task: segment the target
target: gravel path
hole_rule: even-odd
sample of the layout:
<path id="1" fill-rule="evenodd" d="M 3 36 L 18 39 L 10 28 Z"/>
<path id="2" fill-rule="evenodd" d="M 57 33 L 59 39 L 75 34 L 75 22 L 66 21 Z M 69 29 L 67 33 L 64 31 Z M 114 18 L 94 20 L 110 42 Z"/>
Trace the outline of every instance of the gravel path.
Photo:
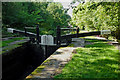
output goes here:
<path id="1" fill-rule="evenodd" d="M 29 41 L 29 39 L 25 39 L 21 40 L 18 40 L 10 43 L 9 45 L 12 45 L 17 44 L 23 42 L 23 43 Z"/>

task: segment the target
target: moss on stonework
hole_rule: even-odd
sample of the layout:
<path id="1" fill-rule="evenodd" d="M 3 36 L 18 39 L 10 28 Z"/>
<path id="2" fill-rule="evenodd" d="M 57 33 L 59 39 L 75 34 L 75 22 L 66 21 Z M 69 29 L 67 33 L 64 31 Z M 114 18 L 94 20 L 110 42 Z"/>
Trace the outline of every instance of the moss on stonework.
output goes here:
<path id="1" fill-rule="evenodd" d="M 70 44 L 66 47 L 74 47 L 74 44 Z"/>
<path id="2" fill-rule="evenodd" d="M 120 40 L 117 40 L 118 43 L 120 43 Z"/>

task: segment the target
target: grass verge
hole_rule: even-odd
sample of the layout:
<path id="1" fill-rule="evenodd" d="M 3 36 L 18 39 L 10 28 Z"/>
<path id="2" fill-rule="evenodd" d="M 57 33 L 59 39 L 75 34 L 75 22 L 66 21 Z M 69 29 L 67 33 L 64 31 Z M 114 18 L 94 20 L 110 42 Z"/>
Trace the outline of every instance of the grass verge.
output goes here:
<path id="1" fill-rule="evenodd" d="M 8 46 L 9 44 L 10 43 L 16 41 L 25 39 L 25 37 L 18 37 L 16 38 L 11 39 L 4 41 L 2 41 L 2 47 Z"/>
<path id="2" fill-rule="evenodd" d="M 63 69 L 61 74 L 54 76 L 55 79 L 61 78 L 59 79 L 66 79 L 71 78 L 73 79 L 88 78 L 86 79 L 91 78 L 97 78 L 101 79 L 102 78 L 107 78 L 105 79 L 110 78 L 108 79 L 113 78 L 119 79 L 120 69 L 119 64 L 120 66 L 119 56 L 120 54 L 116 47 L 115 47 L 112 45 L 107 44 L 107 42 L 105 42 L 98 40 L 88 40 L 86 41 L 94 42 L 94 44 L 84 46 L 86 47 L 84 48 L 78 48 L 77 50 L 77 54 L 73 54 L 75 55 L 73 56 L 71 61 L 67 64 L 66 65 Z"/>

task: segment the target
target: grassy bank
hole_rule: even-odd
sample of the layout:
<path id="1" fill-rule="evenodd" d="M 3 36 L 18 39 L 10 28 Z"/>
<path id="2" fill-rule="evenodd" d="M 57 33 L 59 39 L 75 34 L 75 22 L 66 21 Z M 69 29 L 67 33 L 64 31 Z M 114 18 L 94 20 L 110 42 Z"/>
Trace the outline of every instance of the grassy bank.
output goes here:
<path id="1" fill-rule="evenodd" d="M 115 47 L 112 45 L 107 44 L 107 42 L 105 42 L 97 40 L 89 40 L 89 39 L 86 41 L 94 42 L 94 44 L 88 45 L 85 46 L 85 48 L 81 48 L 77 49 L 77 54 L 73 54 L 75 55 L 73 56 L 71 61 L 67 64 L 66 65 L 63 69 L 61 74 L 55 76 L 54 78 L 64 78 L 62 79 L 71 78 L 77 78 L 75 79 L 84 78 L 116 78 L 120 77 L 117 75 L 120 74 L 120 70 L 118 69 L 120 69 L 119 64 L 120 64 L 119 57 L 120 54 L 116 47 Z"/>
<path id="2" fill-rule="evenodd" d="M 16 41 L 26 39 L 25 37 L 18 37 L 4 41 L 2 41 L 2 47 L 8 46 L 10 43 Z"/>

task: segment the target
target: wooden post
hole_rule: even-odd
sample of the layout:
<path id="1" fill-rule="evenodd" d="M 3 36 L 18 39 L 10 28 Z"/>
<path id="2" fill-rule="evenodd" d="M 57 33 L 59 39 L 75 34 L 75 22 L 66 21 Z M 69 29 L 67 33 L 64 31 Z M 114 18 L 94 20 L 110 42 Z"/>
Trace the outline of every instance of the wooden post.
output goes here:
<path id="1" fill-rule="evenodd" d="M 38 24 L 36 28 L 36 32 L 37 36 L 36 34 L 37 44 L 39 44 L 39 40 L 40 42 L 39 37 L 39 28 Z"/>
<path id="2" fill-rule="evenodd" d="M 25 33 L 25 37 L 27 37 L 27 31 L 25 27 L 24 26 Z"/>
<path id="3" fill-rule="evenodd" d="M 56 39 L 56 43 L 59 47 L 61 43 L 61 31 L 60 26 L 57 26 L 57 31 L 56 35 L 57 34 Z"/>
<path id="4" fill-rule="evenodd" d="M 79 28 L 78 26 L 76 30 L 77 32 L 76 36 L 78 37 L 79 32 Z"/>
<path id="5" fill-rule="evenodd" d="M 42 45 L 43 53 L 44 54 L 43 57 L 44 61 L 47 57 L 47 45 Z"/>

